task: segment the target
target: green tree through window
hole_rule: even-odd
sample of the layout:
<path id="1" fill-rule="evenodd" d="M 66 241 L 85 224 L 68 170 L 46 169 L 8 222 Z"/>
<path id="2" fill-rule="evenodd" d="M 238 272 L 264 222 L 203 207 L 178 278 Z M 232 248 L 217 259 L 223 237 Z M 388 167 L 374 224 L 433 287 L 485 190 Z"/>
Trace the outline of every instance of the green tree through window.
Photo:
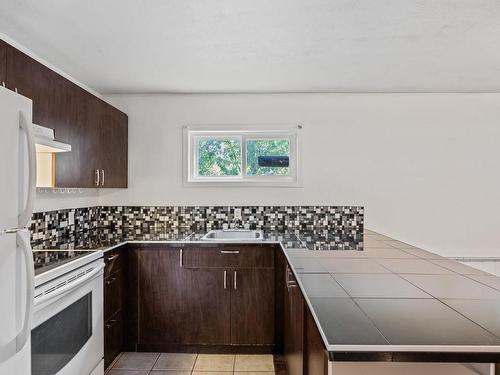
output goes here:
<path id="1" fill-rule="evenodd" d="M 247 163 L 246 170 L 247 175 L 289 175 L 289 167 L 263 167 L 258 165 L 258 156 L 290 156 L 290 148 L 289 141 L 285 139 L 263 139 L 261 140 L 248 140 L 246 143 Z"/>
<path id="2" fill-rule="evenodd" d="M 235 138 L 206 138 L 205 137 L 197 139 L 197 156 L 198 176 L 203 177 L 236 177 L 244 175 L 253 176 L 290 176 L 290 166 L 284 166 L 275 167 L 271 166 L 260 166 L 257 159 L 261 156 L 273 156 L 290 157 L 290 143 L 289 139 L 249 139 L 244 141 L 245 145 L 246 155 L 242 156 L 243 150 L 242 140 Z M 242 166 L 243 157 L 246 157 L 246 168 L 244 172 L 241 170 Z"/>
<path id="3" fill-rule="evenodd" d="M 210 177 L 219 176 L 237 176 L 241 175 L 241 141 L 234 139 L 200 139 L 198 143 L 198 175 Z"/>

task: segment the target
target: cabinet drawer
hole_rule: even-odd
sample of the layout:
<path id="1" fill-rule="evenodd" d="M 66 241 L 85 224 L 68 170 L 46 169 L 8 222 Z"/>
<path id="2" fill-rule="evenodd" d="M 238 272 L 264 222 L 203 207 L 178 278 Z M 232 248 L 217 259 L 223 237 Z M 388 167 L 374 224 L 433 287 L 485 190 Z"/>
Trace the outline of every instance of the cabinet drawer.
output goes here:
<path id="1" fill-rule="evenodd" d="M 123 343 L 123 332 L 124 328 L 123 323 L 123 315 L 122 311 L 117 312 L 111 319 L 107 320 L 104 325 L 104 356 L 105 368 L 107 368 L 121 351 Z"/>
<path id="2" fill-rule="evenodd" d="M 104 319 L 107 320 L 119 310 L 122 309 L 123 301 L 123 278 L 121 272 L 116 272 L 109 276 L 104 279 Z"/>
<path id="3" fill-rule="evenodd" d="M 117 248 L 117 249 L 109 251 L 104 254 L 104 259 L 106 267 L 105 266 L 104 276 L 105 278 L 116 272 L 121 270 L 123 268 L 124 260 L 124 253 L 123 248 Z"/>
<path id="4" fill-rule="evenodd" d="M 188 247 L 183 249 L 182 264 L 185 268 L 274 268 L 274 246 L 239 246 L 203 247 Z"/>

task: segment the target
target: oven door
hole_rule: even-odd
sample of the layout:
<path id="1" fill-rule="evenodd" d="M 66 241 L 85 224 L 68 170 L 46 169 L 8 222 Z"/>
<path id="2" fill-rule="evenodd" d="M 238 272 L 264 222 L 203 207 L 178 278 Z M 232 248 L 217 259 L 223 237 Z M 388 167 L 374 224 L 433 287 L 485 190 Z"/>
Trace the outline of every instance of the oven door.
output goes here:
<path id="1" fill-rule="evenodd" d="M 104 354 L 103 341 L 103 273 L 104 263 L 100 260 L 70 273 L 48 283 L 35 290 L 35 302 L 34 323 L 31 335 L 32 369 L 32 375 L 89 375 L 101 362 Z"/>

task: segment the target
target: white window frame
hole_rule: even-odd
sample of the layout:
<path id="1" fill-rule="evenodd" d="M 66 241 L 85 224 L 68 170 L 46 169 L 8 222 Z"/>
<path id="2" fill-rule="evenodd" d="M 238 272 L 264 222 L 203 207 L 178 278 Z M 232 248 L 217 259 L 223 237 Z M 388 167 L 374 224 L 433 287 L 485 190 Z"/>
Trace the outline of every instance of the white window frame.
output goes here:
<path id="1" fill-rule="evenodd" d="M 243 127 L 197 126 L 184 126 L 183 131 L 183 174 L 184 186 L 218 186 L 222 187 L 233 186 L 292 187 L 301 187 L 300 130 L 302 126 L 288 127 L 263 127 L 247 126 Z M 238 139 L 241 143 L 241 158 L 240 162 L 241 176 L 198 176 L 198 154 L 197 145 L 198 139 L 209 138 Z M 246 149 L 246 141 L 259 139 L 288 139 L 290 143 L 289 168 L 290 174 L 271 176 L 246 175 L 247 160 Z"/>

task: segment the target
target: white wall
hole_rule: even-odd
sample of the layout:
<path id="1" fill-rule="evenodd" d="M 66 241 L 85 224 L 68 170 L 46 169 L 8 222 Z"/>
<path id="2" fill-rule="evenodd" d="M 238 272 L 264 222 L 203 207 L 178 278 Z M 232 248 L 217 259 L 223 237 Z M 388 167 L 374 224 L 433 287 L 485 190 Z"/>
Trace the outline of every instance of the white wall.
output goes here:
<path id="1" fill-rule="evenodd" d="M 498 255 L 500 251 L 500 220 L 498 214 L 500 207 L 500 94 L 243 94 L 239 95 L 135 95 L 112 96 L 107 98 L 129 114 L 129 190 L 100 190 L 101 204 L 157 205 L 226 205 L 239 204 L 306 205 L 313 204 L 336 205 L 364 205 L 366 209 L 366 224 L 368 228 L 446 255 Z M 304 167 L 304 188 L 186 188 L 182 186 L 181 152 L 182 126 L 191 124 L 303 124 L 302 143 Z"/>
<path id="2" fill-rule="evenodd" d="M 38 212 L 55 210 L 72 208 L 89 207 L 97 206 L 99 203 L 99 191 L 96 189 L 84 189 L 80 191 L 75 191 L 72 189 L 69 191 L 63 189 L 62 192 L 37 192 L 34 211 Z"/>

